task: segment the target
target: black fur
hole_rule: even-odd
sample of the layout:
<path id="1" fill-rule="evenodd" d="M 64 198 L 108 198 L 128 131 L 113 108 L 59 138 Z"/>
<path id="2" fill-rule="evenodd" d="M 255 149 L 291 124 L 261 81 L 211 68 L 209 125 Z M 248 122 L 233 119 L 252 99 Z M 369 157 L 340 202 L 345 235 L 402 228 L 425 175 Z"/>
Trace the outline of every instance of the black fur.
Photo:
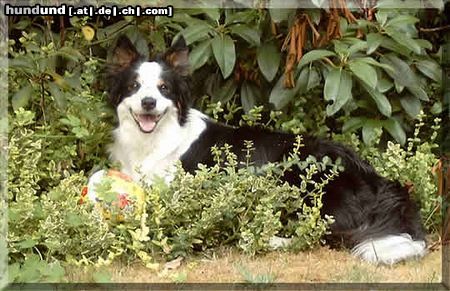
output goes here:
<path id="1" fill-rule="evenodd" d="M 359 158 L 354 151 L 338 143 L 305 135 L 303 135 L 303 146 L 300 150 L 302 159 L 312 155 L 319 159 L 327 155 L 334 160 L 340 157 L 345 168 L 336 179 L 332 180 L 326 187 L 323 202 L 322 214 L 332 215 L 336 220 L 331 226 L 331 235 L 327 237 L 328 243 L 333 246 L 343 245 L 347 247 L 352 247 L 366 239 L 382 237 L 391 234 L 409 233 L 414 240 L 423 240 L 425 236 L 418 209 L 415 203 L 410 197 L 408 191 L 397 182 L 391 181 L 379 176 L 371 165 Z M 211 166 L 214 162 L 209 149 L 215 145 L 230 144 L 239 161 L 245 161 L 244 140 L 252 140 L 255 148 L 252 158 L 255 165 L 261 165 L 268 162 L 280 161 L 293 150 L 296 135 L 247 127 L 235 128 L 207 120 L 207 128 L 181 158 L 183 168 L 193 174 L 199 163 Z M 299 184 L 299 170 L 295 169 L 284 176 L 284 180 L 293 184 Z"/>

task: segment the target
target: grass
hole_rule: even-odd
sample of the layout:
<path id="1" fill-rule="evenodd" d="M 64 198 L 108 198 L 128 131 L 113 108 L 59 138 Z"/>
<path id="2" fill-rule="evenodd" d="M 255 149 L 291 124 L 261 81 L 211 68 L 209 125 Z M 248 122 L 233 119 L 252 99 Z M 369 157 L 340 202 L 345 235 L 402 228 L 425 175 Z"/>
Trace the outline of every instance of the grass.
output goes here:
<path id="1" fill-rule="evenodd" d="M 441 249 L 431 252 L 420 261 L 413 260 L 390 266 L 376 266 L 362 261 L 350 255 L 348 251 L 343 251 L 332 250 L 327 247 L 319 247 L 311 251 L 296 254 L 284 252 L 272 252 L 265 255 L 253 257 L 245 255 L 234 249 L 224 248 L 199 257 L 186 259 L 180 266 L 174 269 L 166 269 L 162 263 L 159 271 L 152 271 L 137 263 L 128 265 L 118 262 L 102 269 L 110 274 L 108 278 L 111 282 L 178 283 L 296 283 L 317 283 L 321 282 L 338 283 L 350 282 L 389 283 L 441 283 Z M 67 272 L 67 281 L 72 282 L 92 282 L 99 281 L 92 278 L 92 274 L 97 272 L 91 268 L 80 268 L 72 267 Z"/>

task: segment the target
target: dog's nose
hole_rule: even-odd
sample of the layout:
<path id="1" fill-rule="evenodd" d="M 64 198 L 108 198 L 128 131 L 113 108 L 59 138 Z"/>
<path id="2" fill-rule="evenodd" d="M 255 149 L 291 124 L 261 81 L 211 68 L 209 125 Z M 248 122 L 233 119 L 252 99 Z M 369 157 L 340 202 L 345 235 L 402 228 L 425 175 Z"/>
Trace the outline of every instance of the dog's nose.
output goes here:
<path id="1" fill-rule="evenodd" d="M 154 109 L 156 106 L 156 99 L 155 99 L 151 97 L 146 97 L 141 100 L 141 105 L 143 109 L 148 111 Z"/>

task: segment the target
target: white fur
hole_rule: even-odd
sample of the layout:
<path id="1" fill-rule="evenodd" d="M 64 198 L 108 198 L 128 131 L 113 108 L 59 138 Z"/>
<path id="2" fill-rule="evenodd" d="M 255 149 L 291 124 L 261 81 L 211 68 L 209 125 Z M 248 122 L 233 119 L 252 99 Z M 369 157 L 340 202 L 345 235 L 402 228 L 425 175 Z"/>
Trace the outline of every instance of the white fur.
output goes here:
<path id="1" fill-rule="evenodd" d="M 177 109 L 171 105 L 152 133 L 144 133 L 140 131 L 136 123 L 132 120 L 126 119 L 121 121 L 120 126 L 113 131 L 115 141 L 110 148 L 110 153 L 112 161 L 118 161 L 121 165 L 121 171 L 129 175 L 136 181 L 143 179 L 146 183 L 151 184 L 155 175 L 164 178 L 167 182 L 171 181 L 175 163 L 189 148 L 192 143 L 196 140 L 206 127 L 205 116 L 197 110 L 191 109 L 188 115 L 187 122 L 181 127 L 178 121 Z"/>
<path id="2" fill-rule="evenodd" d="M 398 235 L 389 235 L 379 238 L 364 241 L 355 246 L 352 250 L 352 254 L 372 263 L 381 263 L 391 265 L 403 260 L 423 257 L 426 253 L 426 245 L 424 240 L 413 240 L 409 234 L 403 233 Z"/>
<path id="3" fill-rule="evenodd" d="M 282 249 L 287 247 L 291 245 L 292 241 L 292 239 L 290 238 L 286 238 L 275 236 L 274 236 L 270 238 L 268 243 L 269 243 L 270 248 L 275 250 L 278 249 Z"/>

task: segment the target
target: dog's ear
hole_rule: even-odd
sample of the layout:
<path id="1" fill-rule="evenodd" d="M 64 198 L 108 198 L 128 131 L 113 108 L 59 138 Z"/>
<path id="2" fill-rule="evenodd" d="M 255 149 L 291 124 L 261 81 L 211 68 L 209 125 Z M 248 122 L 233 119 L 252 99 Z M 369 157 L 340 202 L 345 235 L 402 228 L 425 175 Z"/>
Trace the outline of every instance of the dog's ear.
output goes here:
<path id="1" fill-rule="evenodd" d="M 170 66 L 177 72 L 183 76 L 188 76 L 190 72 L 189 63 L 189 50 L 183 37 L 184 36 L 180 36 L 177 40 L 165 53 L 163 57 L 165 62 Z"/>
<path id="2" fill-rule="evenodd" d="M 115 48 L 113 50 L 110 63 L 115 70 L 119 70 L 122 68 L 128 68 L 133 62 L 137 60 L 140 56 L 137 50 L 133 44 L 127 36 L 123 35 L 118 38 Z"/>

